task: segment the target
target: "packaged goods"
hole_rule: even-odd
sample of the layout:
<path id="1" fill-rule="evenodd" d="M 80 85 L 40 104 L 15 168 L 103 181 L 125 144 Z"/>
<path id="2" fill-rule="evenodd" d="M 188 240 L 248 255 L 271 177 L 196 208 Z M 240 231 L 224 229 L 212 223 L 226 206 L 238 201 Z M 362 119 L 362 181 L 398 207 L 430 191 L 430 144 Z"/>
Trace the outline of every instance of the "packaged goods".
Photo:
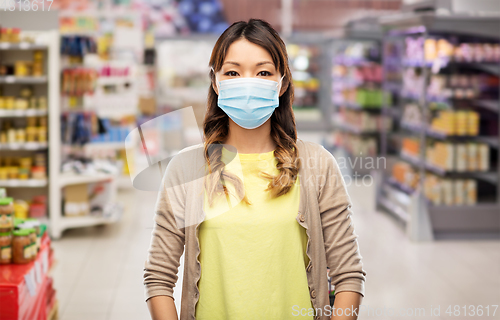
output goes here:
<path id="1" fill-rule="evenodd" d="M 34 166 L 31 171 L 33 180 L 34 179 L 46 179 L 46 172 L 45 167 Z"/>
<path id="2" fill-rule="evenodd" d="M 479 133 L 479 114 L 476 112 L 469 111 L 468 114 L 468 119 L 467 130 L 468 130 L 467 134 L 471 136 L 477 136 Z"/>
<path id="3" fill-rule="evenodd" d="M 38 196 L 34 197 L 30 205 L 29 212 L 29 216 L 32 218 L 38 218 L 45 217 L 46 215 L 46 196 Z"/>
<path id="4" fill-rule="evenodd" d="M 17 199 L 14 203 L 14 214 L 15 218 L 25 219 L 28 218 L 28 214 L 29 206 L 27 202 L 26 201 Z"/>
<path id="5" fill-rule="evenodd" d="M 454 204 L 457 205 L 463 205 L 465 202 L 465 191 L 464 180 L 458 179 L 454 181 Z"/>
<path id="6" fill-rule="evenodd" d="M 468 122 L 468 118 L 467 120 L 468 112 L 466 111 L 457 111 L 456 114 L 456 134 L 459 135 L 467 135 L 468 131 L 467 129 L 469 128 L 467 126 Z"/>
<path id="7" fill-rule="evenodd" d="M 24 222 L 18 225 L 17 228 L 22 229 L 29 229 L 34 231 L 30 236 L 34 245 L 34 249 L 33 249 L 35 257 L 38 252 L 39 252 L 41 241 L 41 236 L 43 235 L 42 230 L 42 225 L 39 221 L 35 219 L 30 218 L 28 219 L 24 219 L 23 218 Z"/>
<path id="8" fill-rule="evenodd" d="M 478 148 L 476 143 L 467 143 L 467 170 L 470 171 L 476 171 L 478 168 Z"/>
<path id="9" fill-rule="evenodd" d="M 38 102 L 38 109 L 43 110 L 47 110 L 47 101 L 46 97 L 39 97 Z"/>
<path id="10" fill-rule="evenodd" d="M 13 227 L 13 215 L 14 209 L 13 202 L 13 198 L 7 197 L 5 198 L 1 198 L 0 201 L 0 232 L 10 232 Z"/>
<path id="11" fill-rule="evenodd" d="M 1 232 L 0 235 L 0 264 L 7 264 L 11 263 L 12 259 L 12 251 L 11 247 L 12 243 L 12 236 L 11 232 Z"/>
<path id="12" fill-rule="evenodd" d="M 447 179 L 443 179 L 442 182 L 442 188 L 441 186 L 442 194 L 442 199 L 444 203 L 444 204 L 449 206 L 454 205 L 454 200 L 453 193 L 454 195 L 453 188 L 453 184 L 451 180 Z"/>
<path id="13" fill-rule="evenodd" d="M 32 63 L 28 61 L 16 61 L 15 64 L 15 76 L 18 77 L 22 77 L 29 76 L 31 73 L 31 67 Z"/>
<path id="14" fill-rule="evenodd" d="M 31 231 L 28 229 L 22 229 L 13 231 L 12 250 L 12 259 L 13 263 L 18 264 L 25 264 L 30 262 L 32 257 L 32 241 L 30 235 Z"/>
<path id="15" fill-rule="evenodd" d="M 465 202 L 468 205 L 473 205 L 477 203 L 477 184 L 476 180 L 471 179 L 467 179 L 466 181 L 465 179 L 465 189 L 466 193 Z"/>
<path id="16" fill-rule="evenodd" d="M 481 171 L 489 171 L 489 163 L 490 158 L 489 151 L 489 146 L 485 144 L 480 144 L 479 143 L 477 152 L 478 154 L 478 170 Z"/>
<path id="17" fill-rule="evenodd" d="M 465 144 L 456 144 L 455 148 L 456 152 L 456 156 L 455 159 L 456 160 L 455 167 L 456 171 L 461 172 L 463 172 L 467 170 L 467 158 L 468 160 L 467 151 L 467 145 Z"/>
<path id="18" fill-rule="evenodd" d="M 35 260 L 35 259 L 37 255 L 37 239 L 36 230 L 33 228 L 28 228 L 29 232 L 30 242 L 31 240 L 30 251 L 31 256 L 30 260 L 32 261 Z"/>

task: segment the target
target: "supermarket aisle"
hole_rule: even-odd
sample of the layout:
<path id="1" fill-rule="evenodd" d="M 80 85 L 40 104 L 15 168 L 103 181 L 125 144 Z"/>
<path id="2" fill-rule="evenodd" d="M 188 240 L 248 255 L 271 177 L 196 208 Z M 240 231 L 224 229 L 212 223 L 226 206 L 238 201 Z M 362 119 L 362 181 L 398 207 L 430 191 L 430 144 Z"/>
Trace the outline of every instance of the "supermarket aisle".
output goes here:
<path id="1" fill-rule="evenodd" d="M 449 319 L 445 312 L 448 305 L 485 305 L 497 304 L 500 299 L 498 272 L 500 268 L 500 241 L 441 241 L 436 243 L 414 244 L 407 240 L 402 229 L 388 216 L 374 211 L 374 188 L 352 185 L 349 190 L 355 205 L 354 224 L 359 235 L 360 247 L 367 273 L 366 297 L 362 304 L 380 312 L 385 308 L 424 308 L 427 316 L 418 319 L 429 318 L 430 307 L 441 306 L 441 316 L 435 316 L 431 319 Z M 53 243 L 58 263 L 55 269 L 54 279 L 60 305 L 60 319 L 71 320 L 87 319 L 100 320 L 126 320 L 149 319 L 147 308 L 143 300 L 142 269 L 150 236 L 154 203 L 157 196 L 153 193 L 130 191 L 119 195 L 127 210 L 123 223 L 106 227 L 68 231 L 61 240 Z M 387 319 L 383 316 L 371 316 L 365 311 L 359 319 Z"/>
<path id="2" fill-rule="evenodd" d="M 148 319 L 149 314 L 143 298 L 142 272 L 147 249 L 149 245 L 154 205 L 157 194 L 132 190 L 120 192 L 119 199 L 126 209 L 121 223 L 102 227 L 70 230 L 65 233 L 60 241 L 54 241 L 53 245 L 58 263 L 55 269 L 54 280 L 60 304 L 60 310 L 61 319 L 73 320 L 82 319 L 104 320 L 111 319 Z"/>

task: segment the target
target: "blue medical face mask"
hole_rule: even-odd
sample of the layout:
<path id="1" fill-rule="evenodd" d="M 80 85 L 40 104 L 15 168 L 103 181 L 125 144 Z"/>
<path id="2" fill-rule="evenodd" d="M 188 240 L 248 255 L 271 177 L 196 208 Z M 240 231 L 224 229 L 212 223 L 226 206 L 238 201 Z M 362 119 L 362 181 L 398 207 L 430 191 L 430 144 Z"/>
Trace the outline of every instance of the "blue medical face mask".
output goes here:
<path id="1" fill-rule="evenodd" d="M 265 123 L 272 115 L 274 111 L 279 105 L 279 93 L 281 89 L 281 83 L 284 77 L 284 75 L 279 82 L 255 78 L 238 78 L 220 81 L 216 80 L 218 91 L 218 105 L 235 123 L 244 128 L 249 129 L 254 129 Z"/>

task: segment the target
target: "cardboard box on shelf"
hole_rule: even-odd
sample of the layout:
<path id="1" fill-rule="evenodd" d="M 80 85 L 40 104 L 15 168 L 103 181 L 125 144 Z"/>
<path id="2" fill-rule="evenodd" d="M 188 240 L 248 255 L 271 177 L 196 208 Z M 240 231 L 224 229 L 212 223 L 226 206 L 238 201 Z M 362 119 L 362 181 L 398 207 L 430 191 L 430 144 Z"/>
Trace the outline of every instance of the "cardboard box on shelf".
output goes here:
<path id="1" fill-rule="evenodd" d="M 65 197 L 64 212 L 64 216 L 78 216 L 85 215 L 89 214 L 90 210 L 89 200 L 88 193 L 88 184 L 78 184 L 74 185 L 66 186 L 64 190 Z"/>
<path id="2" fill-rule="evenodd" d="M 142 114 L 147 115 L 155 115 L 156 113 L 156 101 L 154 97 L 140 97 L 139 100 L 139 109 Z"/>

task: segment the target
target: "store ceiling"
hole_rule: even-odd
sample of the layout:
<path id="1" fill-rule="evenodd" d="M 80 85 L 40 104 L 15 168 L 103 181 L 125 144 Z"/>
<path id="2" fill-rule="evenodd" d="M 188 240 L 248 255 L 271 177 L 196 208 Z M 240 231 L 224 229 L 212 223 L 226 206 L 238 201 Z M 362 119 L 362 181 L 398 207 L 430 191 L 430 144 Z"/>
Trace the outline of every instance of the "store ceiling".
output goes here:
<path id="1" fill-rule="evenodd" d="M 402 0 L 293 0 L 293 30 L 305 32 L 310 31 L 320 31 L 340 29 L 349 20 L 366 16 L 371 16 L 390 13 L 399 10 L 402 4 Z M 242 20 L 246 20 L 257 17 L 270 22 L 278 31 L 281 27 L 281 0 L 220 0 L 223 4 L 226 17 L 229 23 Z"/>

